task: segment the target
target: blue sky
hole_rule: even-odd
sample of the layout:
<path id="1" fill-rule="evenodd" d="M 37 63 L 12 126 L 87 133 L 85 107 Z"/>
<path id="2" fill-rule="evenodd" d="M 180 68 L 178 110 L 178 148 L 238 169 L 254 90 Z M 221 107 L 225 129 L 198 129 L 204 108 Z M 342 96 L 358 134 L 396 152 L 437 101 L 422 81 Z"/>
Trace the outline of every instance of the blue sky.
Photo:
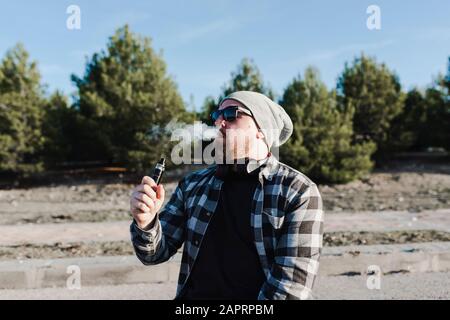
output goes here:
<path id="1" fill-rule="evenodd" d="M 223 0 L 205 1 L 152 1 L 80 0 L 8 1 L 0 0 L 0 56 L 19 41 L 24 44 L 33 59 L 38 61 L 43 80 L 49 87 L 49 92 L 59 88 L 68 94 L 75 93 L 75 88 L 70 81 L 70 74 L 83 75 L 86 57 L 104 48 L 108 38 L 118 27 L 128 23 L 133 31 L 152 38 L 154 49 L 162 51 L 170 73 L 174 78 L 185 102 L 193 95 L 195 105 L 199 108 L 207 95 L 217 96 L 243 56 L 253 58 L 266 80 L 279 96 L 294 76 L 302 72 L 309 65 L 315 65 L 320 71 L 323 79 L 329 88 L 334 87 L 336 80 L 346 61 L 350 61 L 362 51 L 385 63 L 398 74 L 405 90 L 414 86 L 425 87 L 440 72 L 445 72 L 450 51 L 450 0 L 410 1 L 346 0 L 342 1 L 227 1 Z M 71 3 L 81 7 L 81 30 L 67 30 L 66 25 L 67 16 L 66 9 Z M 373 3 L 381 8 L 381 30 L 370 31 L 366 26 L 367 15 L 366 10 Z"/>

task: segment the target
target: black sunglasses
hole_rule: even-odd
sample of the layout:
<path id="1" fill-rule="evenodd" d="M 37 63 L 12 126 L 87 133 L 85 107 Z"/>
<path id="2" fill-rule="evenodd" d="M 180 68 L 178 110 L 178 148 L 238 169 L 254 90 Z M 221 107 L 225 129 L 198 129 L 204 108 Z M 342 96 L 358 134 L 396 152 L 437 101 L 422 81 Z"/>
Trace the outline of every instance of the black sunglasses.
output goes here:
<path id="1" fill-rule="evenodd" d="M 216 122 L 219 118 L 221 115 L 225 121 L 230 122 L 235 121 L 239 116 L 239 114 L 245 114 L 251 116 L 252 116 L 251 112 L 247 110 L 237 106 L 231 106 L 224 109 L 218 110 L 216 110 L 210 115 L 213 122 Z"/>

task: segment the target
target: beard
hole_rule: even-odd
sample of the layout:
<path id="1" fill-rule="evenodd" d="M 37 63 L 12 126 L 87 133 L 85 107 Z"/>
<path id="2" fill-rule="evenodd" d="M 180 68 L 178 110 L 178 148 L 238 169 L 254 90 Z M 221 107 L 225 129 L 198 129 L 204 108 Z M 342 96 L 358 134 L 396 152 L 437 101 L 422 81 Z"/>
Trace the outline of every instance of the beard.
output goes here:
<path id="1" fill-rule="evenodd" d="M 250 137 L 245 135 L 234 134 L 227 134 L 221 131 L 220 132 L 214 141 L 215 147 L 215 160 L 217 164 L 231 164 L 236 163 L 235 159 L 236 160 L 244 159 L 249 156 L 251 148 L 251 144 Z M 241 161 L 236 162 L 238 163 Z"/>

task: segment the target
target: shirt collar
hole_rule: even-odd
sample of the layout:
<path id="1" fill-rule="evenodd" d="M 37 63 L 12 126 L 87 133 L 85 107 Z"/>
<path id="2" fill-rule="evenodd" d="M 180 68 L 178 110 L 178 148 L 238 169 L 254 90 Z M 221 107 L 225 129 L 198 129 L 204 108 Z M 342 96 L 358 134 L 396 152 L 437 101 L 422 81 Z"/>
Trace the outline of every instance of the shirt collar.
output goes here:
<path id="1" fill-rule="evenodd" d="M 261 167 L 260 174 L 264 176 L 267 180 L 271 180 L 273 175 L 277 172 L 279 163 L 277 159 L 271 154 L 269 156 L 263 159 L 259 160 L 250 159 L 250 160 L 247 166 L 247 172 L 251 172 Z"/>
<path id="2" fill-rule="evenodd" d="M 268 180 L 271 181 L 274 174 L 275 175 L 278 171 L 279 162 L 277 158 L 270 153 L 266 158 L 260 160 L 250 159 L 248 164 L 247 165 L 247 172 L 252 172 L 257 169 L 261 168 L 259 174 L 260 178 L 262 176 Z M 224 180 L 219 176 L 215 175 L 219 180 Z M 215 166 L 217 171 L 217 163 Z"/>

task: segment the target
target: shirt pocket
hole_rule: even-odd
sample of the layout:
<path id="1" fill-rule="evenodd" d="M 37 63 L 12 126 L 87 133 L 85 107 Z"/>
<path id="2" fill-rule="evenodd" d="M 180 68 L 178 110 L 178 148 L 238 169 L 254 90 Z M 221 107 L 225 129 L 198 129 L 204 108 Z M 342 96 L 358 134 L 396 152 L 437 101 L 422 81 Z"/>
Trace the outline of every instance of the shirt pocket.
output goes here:
<path id="1" fill-rule="evenodd" d="M 267 220 L 271 225 L 274 229 L 280 229 L 282 226 L 284 222 L 285 217 L 284 214 L 277 209 L 275 208 L 264 208 L 262 212 L 263 212 L 263 219 Z"/>

